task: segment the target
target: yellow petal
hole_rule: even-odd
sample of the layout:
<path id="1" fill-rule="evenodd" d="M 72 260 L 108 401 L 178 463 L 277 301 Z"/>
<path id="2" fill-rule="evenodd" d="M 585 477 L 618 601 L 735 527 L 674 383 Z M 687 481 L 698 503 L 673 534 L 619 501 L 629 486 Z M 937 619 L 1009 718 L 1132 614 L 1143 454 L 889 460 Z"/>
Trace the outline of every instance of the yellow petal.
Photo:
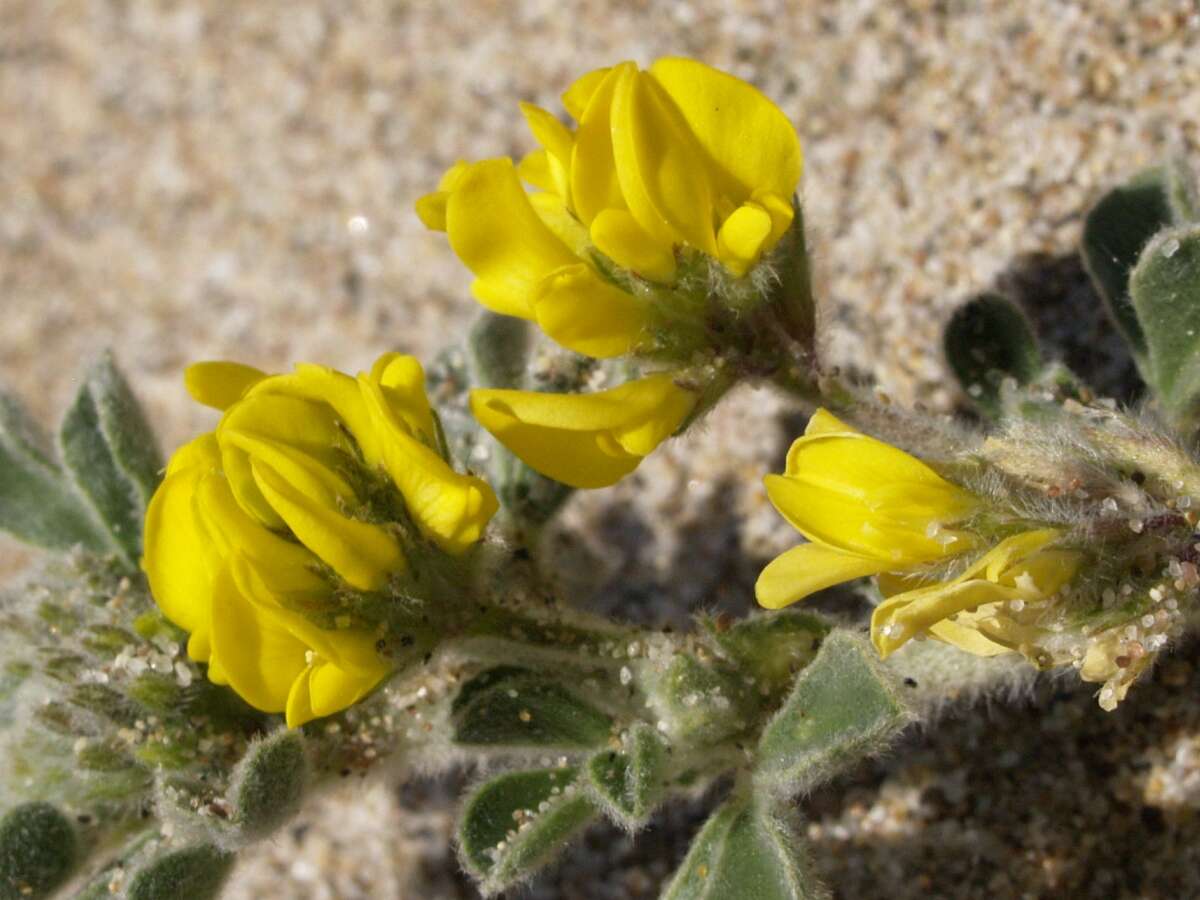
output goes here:
<path id="1" fill-rule="evenodd" d="M 383 669 L 367 676 L 357 675 L 346 671 L 326 661 L 317 661 L 312 668 L 309 678 L 310 701 L 312 710 L 315 716 L 320 717 L 326 716 L 346 708 L 357 702 L 379 682 L 387 670 Z"/>
<path id="2" fill-rule="evenodd" d="M 619 266 L 650 280 L 664 282 L 670 281 L 676 272 L 676 260 L 671 246 L 655 242 L 641 227 L 627 210 L 607 209 L 598 214 L 591 224 L 590 237 L 597 248 Z"/>
<path id="3" fill-rule="evenodd" d="M 636 68 L 633 63 L 625 62 L 606 70 L 602 78 L 592 87 L 586 107 L 578 118 L 579 126 L 576 133 L 570 168 L 570 194 L 575 213 L 585 225 L 590 225 L 595 216 L 605 209 L 621 209 L 627 207 L 618 180 L 613 153 L 612 120 L 611 116 L 614 93 L 618 82 Z"/>
<path id="4" fill-rule="evenodd" d="M 434 231 L 446 231 L 446 211 L 449 193 L 444 191 L 436 191 L 418 198 L 414 205 L 415 212 L 422 223 L 427 228 Z"/>
<path id="5" fill-rule="evenodd" d="M 816 410 L 809 419 L 804 432 L 805 436 L 813 436 L 835 434 L 847 435 L 860 434 L 858 430 L 838 419 L 826 409 L 822 407 Z"/>
<path id="6" fill-rule="evenodd" d="M 885 658 L 917 634 L 928 630 L 934 625 L 960 612 L 991 603 L 1007 601 L 1018 596 L 1014 590 L 988 581 L 974 579 L 966 581 L 946 584 L 897 595 L 884 601 L 873 612 L 871 624 L 872 640 L 881 656 Z"/>
<path id="7" fill-rule="evenodd" d="M 403 569 L 405 562 L 397 538 L 384 527 L 347 518 L 328 506 L 301 491 L 268 465 L 257 460 L 252 463 L 254 476 L 265 497 L 282 516 L 301 543 L 332 568 L 352 586 L 365 590 L 374 590 L 382 586 L 392 574 Z"/>
<path id="8" fill-rule="evenodd" d="M 577 121 L 581 120 L 597 88 L 602 84 L 611 69 L 606 67 L 589 72 L 576 80 L 561 97 L 564 107 L 571 116 Z"/>
<path id="9" fill-rule="evenodd" d="M 284 711 L 294 680 L 305 670 L 307 647 L 276 622 L 269 612 L 250 602 L 240 592 L 227 568 L 217 579 L 214 594 L 212 651 L 213 659 L 219 663 L 221 673 L 235 691 L 252 706 L 266 712 Z"/>
<path id="10" fill-rule="evenodd" d="M 588 265 L 581 263 L 555 271 L 545 279 L 532 303 L 538 324 L 547 335 L 564 347 L 592 357 L 605 358 L 622 355 L 633 350 L 642 338 L 649 323 L 648 309 L 643 301 L 605 281 Z"/>
<path id="11" fill-rule="evenodd" d="M 321 403 L 333 410 L 328 421 L 349 431 L 368 463 L 376 466 L 382 457 L 376 444 L 369 416 L 365 408 L 356 379 L 328 367 L 311 364 L 298 364 L 292 374 L 274 376 L 252 392 L 251 397 L 258 391 L 289 395 Z"/>
<path id="12" fill-rule="evenodd" d="M 411 436 L 386 400 L 381 387 L 365 377 L 359 377 L 360 388 L 381 448 L 382 464 L 403 496 L 410 515 L 422 532 L 447 552 L 455 554 L 463 552 L 480 539 L 489 520 L 498 508 L 498 500 L 488 484 L 478 477 L 456 473 L 437 453 Z"/>
<path id="13" fill-rule="evenodd" d="M 284 525 L 282 517 L 263 496 L 251 472 L 251 458 L 258 454 L 273 459 L 273 464 L 284 469 L 286 477 L 300 477 L 295 467 L 306 468 L 301 458 L 310 457 L 313 463 L 306 467 L 314 473 L 323 473 L 323 480 L 331 483 L 327 493 L 332 496 L 342 494 L 353 500 L 352 490 L 334 472 L 344 461 L 348 444 L 339 428 L 333 411 L 325 404 L 279 392 L 272 383 L 276 379 L 267 379 L 227 412 L 216 432 L 222 451 L 222 462 L 231 487 L 240 504 L 268 527 L 280 530 Z M 298 452 L 289 456 L 286 449 L 290 447 Z M 284 456 L 296 464 L 284 465 Z"/>
<path id="14" fill-rule="evenodd" d="M 959 537 L 961 541 L 945 544 L 926 535 L 926 520 L 909 521 L 891 518 L 880 510 L 872 509 L 848 491 L 828 488 L 810 479 L 768 474 L 763 480 L 771 503 L 807 539 L 853 554 L 871 556 L 888 561 L 891 568 L 903 568 L 908 565 L 931 560 L 970 549 L 965 536 L 952 532 L 950 536 Z"/>
<path id="15" fill-rule="evenodd" d="M 784 552 L 764 568 L 756 583 L 755 592 L 759 604 L 770 609 L 779 609 L 803 599 L 815 592 L 833 585 L 878 573 L 886 563 L 877 558 L 856 556 L 817 544 L 806 543 Z"/>
<path id="16" fill-rule="evenodd" d="M 930 626 L 929 633 L 938 640 L 950 644 L 975 656 L 989 657 L 1011 652 L 1010 648 L 990 639 L 976 629 L 962 626 L 955 622 L 947 620 Z"/>
<path id="17" fill-rule="evenodd" d="M 718 257 L 735 276 L 741 276 L 757 262 L 771 234 L 773 220 L 764 208 L 755 203 L 745 203 L 726 219 L 718 232 Z"/>
<path id="18" fill-rule="evenodd" d="M 584 259 L 591 259 L 592 243 L 588 231 L 570 211 L 559 196 L 549 193 L 536 193 L 529 196 L 529 200 L 539 218 L 570 250 L 574 255 Z"/>
<path id="19" fill-rule="evenodd" d="M 531 318 L 530 298 L 543 277 L 558 268 L 579 261 L 538 217 L 521 185 L 511 159 L 494 159 L 473 164 L 464 172 L 450 198 L 447 207 L 447 231 L 452 248 L 462 261 L 478 278 L 471 288 L 477 300 L 499 313 Z"/>
<path id="20" fill-rule="evenodd" d="M 710 178 L 702 152 L 675 105 L 651 77 L 634 69 L 625 73 L 614 89 L 612 108 L 612 146 L 621 192 L 632 215 L 646 232 L 662 247 L 669 248 L 674 244 L 686 243 L 712 256 L 717 256 Z"/>
<path id="21" fill-rule="evenodd" d="M 579 488 L 607 487 L 634 470 L 640 461 L 661 440 L 675 431 L 696 403 L 695 395 L 676 386 L 668 375 L 660 374 L 630 382 L 613 389 L 586 395 L 563 395 L 510 390 L 476 390 L 471 393 L 471 410 L 479 422 L 527 464 L 547 476 Z"/>
<path id="22" fill-rule="evenodd" d="M 648 72 L 672 99 L 709 159 L 709 167 L 718 173 L 718 190 L 738 206 L 758 191 L 789 199 L 798 187 L 802 165 L 801 149 L 795 130 L 782 111 L 755 87 L 735 77 L 693 60 L 678 58 L 663 58 L 653 64 Z"/>
<path id="23" fill-rule="evenodd" d="M 431 447 L 437 446 L 437 429 L 425 389 L 425 375 L 420 363 L 414 356 L 395 353 L 388 353 L 381 356 L 372 367 L 369 379 L 380 386 L 388 407 L 395 416 L 406 425 L 412 435 Z"/>
<path id="24" fill-rule="evenodd" d="M 214 361 L 193 363 L 184 370 L 185 386 L 192 398 L 204 405 L 221 410 L 227 409 L 240 399 L 248 389 L 269 376 L 257 368 L 233 362 Z"/>
<path id="25" fill-rule="evenodd" d="M 520 107 L 535 139 L 547 152 L 549 158 L 548 171 L 552 178 L 554 191 L 565 200 L 569 199 L 568 173 L 573 149 L 574 137 L 568 128 L 549 112 L 530 103 L 521 103 Z"/>
<path id="26" fill-rule="evenodd" d="M 555 174 L 551 169 L 551 163 L 548 153 L 543 148 L 526 154 L 517 165 L 517 171 L 520 179 L 542 191 L 557 195 L 559 187 Z"/>
<path id="27" fill-rule="evenodd" d="M 449 196 L 457 184 L 469 164 L 460 160 L 445 173 L 440 180 L 437 190 L 418 199 L 415 205 L 415 209 L 422 223 L 431 230 L 446 231 L 446 209 Z"/>
<path id="28" fill-rule="evenodd" d="M 214 436 L 206 433 L 175 453 L 167 475 L 154 494 L 147 509 L 144 530 L 144 556 L 142 562 L 155 601 L 166 617 L 180 627 L 192 633 L 196 644 L 196 659 L 207 658 L 207 634 L 210 624 L 213 582 L 219 562 L 192 510 L 198 483 L 218 467 L 219 457 Z"/>

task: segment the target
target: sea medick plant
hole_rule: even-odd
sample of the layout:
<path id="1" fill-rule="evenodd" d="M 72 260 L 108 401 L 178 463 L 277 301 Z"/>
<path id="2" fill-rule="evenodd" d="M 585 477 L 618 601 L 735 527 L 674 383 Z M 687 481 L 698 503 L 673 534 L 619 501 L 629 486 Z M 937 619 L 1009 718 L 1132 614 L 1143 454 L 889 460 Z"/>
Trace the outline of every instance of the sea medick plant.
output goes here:
<path id="1" fill-rule="evenodd" d="M 1106 710 L 1136 699 L 1135 682 L 1167 648 L 1194 628 L 1200 573 L 1200 466 L 1193 450 L 1200 411 L 1200 231 L 1195 190 L 1180 163 L 1149 171 L 1104 197 L 1086 218 L 1082 255 L 1149 388 L 1141 409 L 1119 409 L 1039 350 L 1023 312 L 1000 294 L 980 294 L 950 318 L 943 351 L 977 417 L 952 422 L 886 405 L 824 361 L 800 199 L 801 145 L 785 115 L 753 86 L 690 59 L 661 59 L 644 71 L 630 62 L 582 75 L 562 97 L 570 125 L 545 109 L 522 107 L 538 147 L 517 165 L 506 159 L 456 163 L 416 210 L 477 276 L 471 292 L 487 308 L 465 339 L 425 369 L 412 357 L 388 352 L 355 377 L 310 363 L 274 376 L 237 362 L 197 362 L 183 376 L 192 398 L 221 412 L 216 427 L 163 458 L 134 394 L 108 355 L 94 363 L 51 442 L 10 395 L 0 396 L 0 527 L 48 554 L 4 592 L 0 613 L 0 725 L 5 763 L 0 778 L 0 897 L 213 898 L 241 849 L 279 829 L 309 797 L 348 776 L 468 766 L 480 773 L 461 804 L 458 858 L 487 896 L 529 879 L 589 823 L 604 818 L 635 832 L 665 803 L 721 786 L 724 793 L 661 896 L 670 900 L 822 897 L 795 801 L 956 699 L 984 695 L 1046 669 L 1076 670 Z M 738 620 L 701 614 L 686 634 L 607 620 L 561 598 L 540 534 L 573 490 L 605 487 L 630 474 L 661 442 L 694 426 L 736 383 L 773 382 L 812 413 L 765 492 L 804 540 L 763 568 L 754 593 L 763 610 Z M 837 621 L 793 606 L 818 590 L 852 582 L 874 606 L 868 622 Z"/>

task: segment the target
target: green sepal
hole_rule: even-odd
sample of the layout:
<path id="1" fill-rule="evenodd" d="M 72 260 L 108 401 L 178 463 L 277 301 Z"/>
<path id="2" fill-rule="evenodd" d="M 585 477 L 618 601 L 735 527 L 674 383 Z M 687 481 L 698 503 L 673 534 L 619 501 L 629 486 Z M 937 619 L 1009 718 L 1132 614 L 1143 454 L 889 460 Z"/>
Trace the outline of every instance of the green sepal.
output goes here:
<path id="1" fill-rule="evenodd" d="M 160 853 L 138 868 L 130 879 L 126 894 L 128 900 L 208 900 L 218 896 L 235 860 L 235 855 L 210 844 L 200 844 Z"/>
<path id="2" fill-rule="evenodd" d="M 78 545 L 94 552 L 105 552 L 111 549 L 104 532 L 79 495 L 69 483 L 47 448 L 48 442 L 20 403 L 10 395 L 0 392 L 0 529 L 29 544 L 52 550 L 66 550 Z"/>
<path id="3" fill-rule="evenodd" d="M 233 773 L 229 795 L 233 806 L 232 821 L 247 838 L 267 835 L 292 816 L 299 807 L 308 777 L 308 765 L 302 733 L 296 730 L 280 730 L 250 744 Z"/>
<path id="4" fill-rule="evenodd" d="M 754 776 L 756 784 L 767 790 L 789 794 L 802 792 L 827 779 L 838 770 L 887 745 L 888 740 L 909 722 L 912 714 L 898 697 L 892 678 L 880 667 L 874 651 L 864 640 L 848 631 L 836 630 L 829 634 L 813 662 L 799 673 L 791 693 L 763 731 L 756 753 Z"/>
<path id="5" fill-rule="evenodd" d="M 501 676 L 490 670 L 465 683 L 461 690 L 469 698 L 458 707 L 455 717 L 454 741 L 460 745 L 583 749 L 601 746 L 607 742 L 612 728 L 612 719 L 558 683 L 535 673 L 503 667 Z"/>
<path id="6" fill-rule="evenodd" d="M 1177 162 L 1143 171 L 1126 183 L 1108 192 L 1087 215 L 1084 225 L 1081 250 L 1084 264 L 1112 317 L 1130 344 L 1134 356 L 1141 366 L 1149 350 L 1140 313 L 1136 311 L 1130 288 L 1131 274 L 1145 247 L 1156 234 L 1165 228 L 1197 219 L 1196 194 L 1189 170 Z"/>
<path id="7" fill-rule="evenodd" d="M 772 809 L 771 804 L 746 797 L 735 797 L 727 801 L 712 814 L 694 840 L 684 861 L 661 895 L 661 900 L 724 900 L 728 898 L 753 898 L 757 900 L 817 900 L 830 896 L 813 871 L 805 845 L 794 822 Z"/>
<path id="8" fill-rule="evenodd" d="M 1147 245 L 1130 279 L 1130 289 L 1136 311 L 1144 332 L 1149 355 L 1143 372 L 1169 417 L 1176 423 L 1194 424 L 1200 401 L 1200 226 L 1189 226 L 1161 232 Z"/>
<path id="9" fill-rule="evenodd" d="M 73 826 L 64 814 L 50 804 L 42 802 L 30 802 L 14 808 L 0 820 L 0 898 L 7 900 L 44 897 L 60 885 L 71 873 L 79 858 L 79 842 Z"/>
<path id="10" fill-rule="evenodd" d="M 110 354 L 105 354 L 88 372 L 60 427 L 59 446 L 65 469 L 105 527 L 112 545 L 132 567 L 141 554 L 142 525 L 147 504 L 156 486 L 162 464 L 154 438 L 128 385 L 115 367 Z"/>
<path id="11" fill-rule="evenodd" d="M 600 751 L 589 760 L 586 766 L 586 774 L 593 791 L 610 817 L 619 825 L 631 831 L 641 827 L 664 796 L 665 786 L 667 746 L 655 729 L 644 723 L 637 723 L 624 735 L 621 749 Z"/>
<path id="12" fill-rule="evenodd" d="M 527 878 L 562 850 L 574 834 L 595 818 L 597 810 L 589 796 L 576 783 L 577 769 L 558 768 L 523 771 L 504 774 L 485 782 L 466 801 L 458 828 L 458 841 L 464 866 L 480 881 L 480 890 L 486 895 L 491 895 Z"/>
<path id="13" fill-rule="evenodd" d="M 986 415 L 997 419 L 1001 413 L 1001 384 L 1005 378 L 1012 378 L 1020 385 L 1026 385 L 1035 380 L 1042 368 L 1042 358 L 1031 326 L 1025 315 L 1012 301 L 998 294 L 985 293 L 974 297 L 955 311 L 945 328 L 943 342 L 946 359 L 964 391 Z"/>

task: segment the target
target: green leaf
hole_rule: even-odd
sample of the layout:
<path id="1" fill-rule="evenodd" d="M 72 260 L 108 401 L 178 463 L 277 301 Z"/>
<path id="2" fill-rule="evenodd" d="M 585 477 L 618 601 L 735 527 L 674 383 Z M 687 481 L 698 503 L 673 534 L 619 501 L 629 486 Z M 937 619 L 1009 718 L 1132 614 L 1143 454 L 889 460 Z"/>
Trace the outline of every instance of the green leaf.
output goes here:
<path id="1" fill-rule="evenodd" d="M 466 378 L 470 387 L 523 389 L 529 387 L 529 365 L 535 346 L 535 333 L 531 324 L 525 320 L 483 311 L 472 325 L 466 344 Z M 470 416 L 470 450 L 486 450 L 488 480 L 505 510 L 518 522 L 536 527 L 549 520 L 571 494 L 573 489 L 536 472 L 478 426 Z"/>
<path id="2" fill-rule="evenodd" d="M 665 725 L 667 737 L 674 743 L 687 746 L 712 744 L 746 730 L 757 716 L 761 705 L 760 696 L 748 686 L 741 672 L 730 671 L 717 664 L 703 664 L 690 654 L 682 653 L 674 657 L 660 677 L 655 678 L 648 698 L 656 715 Z"/>
<path id="3" fill-rule="evenodd" d="M 467 345 L 472 381 L 475 386 L 490 388 L 517 388 L 525 386 L 525 379 L 529 358 L 533 348 L 533 332 L 530 323 L 522 319 L 483 311 L 470 328 Z"/>
<path id="4" fill-rule="evenodd" d="M 1188 226 L 1162 232 L 1147 245 L 1131 277 L 1130 287 L 1138 317 L 1144 331 L 1148 352 L 1148 360 L 1145 370 L 1148 381 L 1171 418 L 1178 422 L 1194 420 L 1200 395 L 1200 226 Z"/>
<path id="5" fill-rule="evenodd" d="M 88 500 L 107 531 L 112 546 L 120 552 L 128 564 L 135 566 L 141 551 L 142 526 L 146 507 L 156 485 L 161 464 L 153 437 L 128 387 L 113 365 L 110 357 L 106 354 L 88 373 L 60 428 L 59 443 L 64 464 L 76 487 Z"/>
<path id="6" fill-rule="evenodd" d="M 77 861 L 79 847 L 74 828 L 63 813 L 47 802 L 31 802 L 14 808 L 0 822 L 0 898 L 8 899 L 45 897 L 69 876 Z"/>
<path id="7" fill-rule="evenodd" d="M 308 774 L 308 770 L 302 732 L 294 730 L 281 730 L 251 744 L 234 770 L 230 795 L 233 805 L 233 822 L 248 836 L 267 835 L 292 816 L 301 803 Z"/>
<path id="8" fill-rule="evenodd" d="M 802 840 L 794 823 L 771 811 L 769 806 L 746 798 L 732 798 L 716 810 L 694 840 L 686 858 L 661 896 L 661 900 L 724 900 L 728 898 L 753 898 L 757 900 L 816 900 L 828 897 L 828 893 L 816 878 Z"/>
<path id="9" fill-rule="evenodd" d="M 702 623 L 718 646 L 735 661 L 742 670 L 751 674 L 759 685 L 773 690 L 790 685 L 795 673 L 812 661 L 824 637 L 830 630 L 830 624 L 819 615 L 798 609 L 786 609 L 775 612 L 759 613 L 741 620 L 726 628 L 719 620 L 703 619 Z"/>
<path id="10" fill-rule="evenodd" d="M 144 412 L 128 383 L 116 365 L 111 352 L 106 351 L 92 368 L 88 377 L 99 420 L 99 427 L 105 438 L 116 466 L 132 484 L 140 503 L 143 513 L 160 482 L 165 464 L 154 433 L 145 417 Z"/>
<path id="11" fill-rule="evenodd" d="M 601 751 L 588 761 L 586 771 L 593 790 L 615 822 L 629 830 L 642 826 L 665 793 L 665 768 L 667 747 L 654 728 L 644 723 L 637 723 L 625 734 L 622 749 Z"/>
<path id="12" fill-rule="evenodd" d="M 0 391 L 0 529 L 25 542 L 48 549 L 63 550 L 79 545 L 96 552 L 107 551 L 110 546 L 101 527 L 87 509 L 82 499 L 69 484 L 46 448 L 47 443 L 35 424 L 15 398 Z"/>
<path id="13" fill-rule="evenodd" d="M 208 900 L 217 897 L 234 862 L 235 856 L 207 843 L 162 853 L 137 870 L 130 880 L 126 896 L 131 900 Z"/>
<path id="14" fill-rule="evenodd" d="M 1196 220 L 1196 202 L 1189 172 L 1180 163 L 1148 169 L 1104 196 L 1088 214 L 1085 220 L 1082 239 L 1082 254 L 1085 266 L 1114 320 L 1130 344 L 1134 355 L 1140 365 L 1148 351 L 1144 328 L 1130 293 L 1131 273 L 1145 247 L 1156 234 L 1168 226 Z"/>
<path id="15" fill-rule="evenodd" d="M 505 774 L 486 782 L 466 801 L 458 829 L 458 838 L 464 865 L 481 882 L 480 887 L 485 894 L 493 894 L 529 876 L 563 849 L 572 836 L 594 818 L 597 811 L 591 800 L 575 783 L 577 769 L 559 768 L 524 771 Z"/>
<path id="16" fill-rule="evenodd" d="M 1011 377 L 1023 386 L 1036 379 L 1042 367 L 1042 360 L 1033 331 L 1026 317 L 1017 306 L 1005 297 L 995 294 L 982 294 L 970 300 L 955 312 L 946 326 L 943 338 L 944 349 L 948 363 L 964 390 L 985 413 L 996 418 L 1001 413 L 1000 386 L 1004 378 Z"/>
<path id="17" fill-rule="evenodd" d="M 873 650 L 860 638 L 847 631 L 835 630 L 827 637 L 814 661 L 801 671 L 790 695 L 764 730 L 756 753 L 755 782 L 766 788 L 794 793 L 809 789 L 839 769 L 883 748 L 891 737 L 910 720 L 910 714 L 896 694 L 890 677 L 880 669 Z"/>
<path id="18" fill-rule="evenodd" d="M 539 675 L 517 670 L 499 678 L 487 671 L 461 688 L 470 698 L 459 710 L 455 718 L 455 743 L 469 745 L 585 749 L 599 746 L 607 742 L 612 728 L 612 718 L 587 703 L 562 686 Z M 475 686 L 481 678 L 487 682 L 483 688 Z"/>
<path id="19" fill-rule="evenodd" d="M 803 208 L 797 195 L 792 202 L 794 214 L 793 222 L 782 238 L 772 257 L 779 280 L 771 295 L 781 310 L 780 319 L 789 335 L 810 352 L 813 348 L 816 326 L 815 304 L 811 282 L 811 265 L 807 249 Z"/>

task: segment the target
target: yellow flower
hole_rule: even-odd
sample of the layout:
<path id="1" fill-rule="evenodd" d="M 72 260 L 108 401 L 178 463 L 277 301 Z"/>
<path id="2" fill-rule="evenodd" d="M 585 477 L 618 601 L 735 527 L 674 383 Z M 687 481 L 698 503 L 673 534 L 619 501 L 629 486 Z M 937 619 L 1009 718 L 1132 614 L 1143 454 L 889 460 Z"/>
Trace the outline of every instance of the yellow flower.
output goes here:
<path id="1" fill-rule="evenodd" d="M 755 586 L 758 603 L 773 610 L 794 603 L 821 589 L 857 578 L 887 572 L 902 572 L 973 549 L 977 540 L 971 534 L 945 527 L 966 519 L 980 504 L 977 497 L 943 479 L 929 467 L 903 451 L 860 433 L 821 408 L 812 416 L 803 437 L 796 440 L 789 451 L 784 475 L 767 475 L 764 482 L 774 507 L 810 541 L 785 552 L 764 568 Z"/>
<path id="2" fill-rule="evenodd" d="M 1078 552 L 1050 547 L 1063 536 L 1060 529 L 1047 528 L 1019 533 L 1000 542 L 958 576 L 943 582 L 920 583 L 920 579 L 880 576 L 879 586 L 886 599 L 875 610 L 872 617 L 872 640 L 883 658 L 917 635 L 926 633 L 978 656 L 990 656 L 1016 650 L 1024 653 L 1037 662 L 1045 632 L 1027 620 L 1038 617 L 1045 602 L 1075 577 L 1083 558 Z"/>
<path id="3" fill-rule="evenodd" d="M 947 481 L 922 462 L 896 448 L 857 432 L 822 409 L 813 414 L 805 433 L 790 449 L 785 474 L 765 477 L 769 497 L 778 510 L 810 541 L 782 554 L 762 571 L 755 588 L 759 603 L 769 608 L 783 607 L 830 585 L 875 574 L 885 599 L 874 611 L 871 624 L 872 640 L 883 658 L 916 636 L 926 634 L 977 655 L 986 656 L 1017 650 L 1038 663 L 1046 630 L 1038 626 L 1042 605 L 1076 575 L 1083 558 L 1079 552 L 1052 547 L 1064 534 L 1057 528 L 1030 530 L 1003 539 L 954 578 L 939 580 L 925 576 L 927 566 L 979 549 L 980 536 L 952 528 L 978 510 L 980 499 Z"/>
<path id="4" fill-rule="evenodd" d="M 407 565 L 397 531 L 386 523 L 387 510 L 377 510 L 372 482 L 388 483 L 421 533 L 448 553 L 460 553 L 477 540 L 498 505 L 493 493 L 479 478 L 455 473 L 436 451 L 437 426 L 425 396 L 420 365 L 410 357 L 388 354 L 357 379 L 322 367 L 302 365 L 292 374 L 269 376 L 253 368 L 229 363 L 201 363 L 189 368 L 185 380 L 195 399 L 226 411 L 214 433 L 202 435 L 176 452 L 146 514 L 143 566 L 156 601 L 167 617 L 190 633 L 188 655 L 208 663 L 210 680 L 228 684 L 253 706 L 270 712 L 285 711 L 291 727 L 355 703 L 387 674 L 390 666 L 375 652 L 375 635 L 363 628 L 321 629 L 299 611 L 325 608 L 339 581 L 364 590 L 376 589 Z"/>
<path id="5" fill-rule="evenodd" d="M 452 248 L 477 277 L 471 289 L 481 304 L 495 311 L 532 320 L 562 346 L 596 357 L 618 356 L 639 346 L 653 317 L 646 299 L 630 292 L 596 267 L 594 251 L 646 281 L 670 285 L 675 278 L 679 251 L 687 247 L 718 260 L 733 277 L 741 277 L 782 238 L 793 218 L 792 198 L 801 176 L 802 156 L 796 133 L 782 112 L 752 85 L 693 60 L 665 57 L 643 72 L 630 61 L 583 75 L 562 97 L 576 127 L 570 129 L 547 111 L 525 103 L 521 106 L 539 148 L 515 167 L 509 158 L 457 164 L 446 173 L 437 191 L 418 200 L 417 213 L 429 228 L 447 231 Z M 526 195 L 521 178 L 538 190 Z"/>
<path id="6" fill-rule="evenodd" d="M 476 419 L 517 456 L 540 473 L 576 488 L 595 488 L 611 485 L 633 471 L 645 456 L 677 430 L 696 405 L 697 394 L 677 386 L 668 374 L 654 374 L 599 393 L 577 395 L 555 394 L 514 390 L 484 389 L 471 391 L 471 408 Z"/>

